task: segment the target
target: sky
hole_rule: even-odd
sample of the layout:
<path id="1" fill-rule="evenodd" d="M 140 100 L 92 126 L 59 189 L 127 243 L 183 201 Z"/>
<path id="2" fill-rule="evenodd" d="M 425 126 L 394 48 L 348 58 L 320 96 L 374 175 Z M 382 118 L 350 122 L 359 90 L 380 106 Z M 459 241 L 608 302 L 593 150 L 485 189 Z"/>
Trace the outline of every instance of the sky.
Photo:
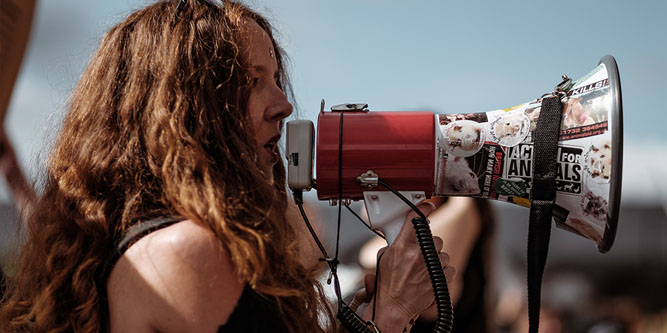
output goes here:
<path id="1" fill-rule="evenodd" d="M 612 54 L 618 63 L 623 96 L 624 138 L 623 203 L 667 204 L 667 129 L 667 106 L 659 101 L 667 86 L 664 82 L 667 72 L 667 45 L 665 41 L 667 1 L 477 1 L 284 0 L 276 1 L 247 0 L 247 4 L 267 16 L 277 29 L 279 40 L 289 56 L 297 107 L 296 118 L 315 120 L 323 98 L 328 106 L 344 103 L 368 103 L 371 111 L 425 110 L 440 113 L 465 113 L 495 110 L 527 102 L 553 89 L 563 74 L 577 79 L 593 69 L 604 55 Z M 9 108 L 5 126 L 26 171 L 32 179 L 42 170 L 48 144 L 57 131 L 69 94 L 106 30 L 136 9 L 152 1 L 140 0 L 41 0 L 37 5 L 31 39 Z M 0 201 L 10 200 L 4 185 L 0 189 Z"/>

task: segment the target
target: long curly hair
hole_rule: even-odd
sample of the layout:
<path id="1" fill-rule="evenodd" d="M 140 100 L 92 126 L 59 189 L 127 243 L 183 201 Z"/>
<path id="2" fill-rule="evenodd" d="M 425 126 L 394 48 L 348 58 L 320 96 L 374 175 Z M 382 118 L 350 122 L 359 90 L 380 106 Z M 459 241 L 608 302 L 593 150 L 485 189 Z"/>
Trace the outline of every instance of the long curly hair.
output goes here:
<path id="1" fill-rule="evenodd" d="M 330 316 L 315 278 L 316 271 L 297 262 L 299 247 L 295 231 L 286 219 L 287 199 L 284 166 L 279 162 L 274 168 L 274 182 L 269 182 L 258 165 L 258 154 L 247 108 L 250 87 L 248 63 L 243 57 L 243 20 L 255 20 L 273 41 L 279 68 L 280 86 L 291 96 L 289 81 L 285 68 L 284 54 L 275 41 L 272 28 L 264 18 L 240 4 L 228 0 L 222 9 L 192 0 L 175 16 L 177 1 L 162 1 L 135 12 L 108 32 L 73 92 L 61 131 L 48 157 L 43 194 L 27 219 L 28 237 L 20 255 L 17 274 L 12 278 L 0 310 L 0 331 L 100 332 L 108 330 L 108 312 L 104 281 L 99 279 L 106 259 L 115 251 L 114 244 L 129 227 L 143 220 L 164 216 L 181 216 L 208 227 L 228 250 L 240 278 L 257 292 L 275 301 L 287 327 L 294 331 L 322 331 L 317 314 L 322 310 Z"/>

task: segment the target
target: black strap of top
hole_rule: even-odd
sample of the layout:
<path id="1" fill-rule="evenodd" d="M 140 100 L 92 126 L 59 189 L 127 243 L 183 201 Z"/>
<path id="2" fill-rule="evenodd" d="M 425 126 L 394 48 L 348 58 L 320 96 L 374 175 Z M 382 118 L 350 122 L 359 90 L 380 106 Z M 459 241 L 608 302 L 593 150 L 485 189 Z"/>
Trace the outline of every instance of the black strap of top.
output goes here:
<path id="1" fill-rule="evenodd" d="M 126 232 L 124 236 L 116 245 L 113 254 L 106 263 L 104 282 L 106 282 L 106 278 L 122 255 L 126 252 L 129 247 L 145 236 L 155 231 L 169 226 L 184 219 L 181 217 L 161 217 L 136 224 L 130 227 Z"/>
<path id="2" fill-rule="evenodd" d="M 530 210 L 527 251 L 527 266 L 529 333 L 537 333 L 539 325 L 541 283 L 547 256 L 551 230 L 552 211 L 556 196 L 556 187 L 558 138 L 560 133 L 562 104 L 559 96 L 552 96 L 543 99 L 534 138 L 533 157 L 533 178 L 530 196 Z"/>
<path id="3" fill-rule="evenodd" d="M 109 321 L 108 314 L 108 309 L 106 285 L 109 275 L 117 262 L 130 246 L 135 243 L 143 237 L 152 232 L 169 226 L 184 219 L 181 217 L 161 217 L 136 224 L 130 227 L 119 242 L 115 244 L 114 248 L 111 255 L 99 269 L 95 277 L 101 299 L 103 300 L 101 313 L 103 322 L 107 323 L 107 328 L 104 332 L 109 331 L 108 326 Z"/>

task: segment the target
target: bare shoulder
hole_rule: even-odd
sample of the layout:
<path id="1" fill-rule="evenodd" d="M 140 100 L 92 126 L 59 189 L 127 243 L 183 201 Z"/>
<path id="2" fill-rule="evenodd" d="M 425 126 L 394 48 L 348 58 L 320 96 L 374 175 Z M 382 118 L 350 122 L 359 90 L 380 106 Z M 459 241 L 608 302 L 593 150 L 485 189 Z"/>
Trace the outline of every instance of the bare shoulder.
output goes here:
<path id="1" fill-rule="evenodd" d="M 233 310 L 243 290 L 244 284 L 238 280 L 228 252 L 210 230 L 191 221 L 186 220 L 147 235 L 129 248 L 114 267 L 107 283 L 110 316 L 112 331 L 212 331 L 225 322 Z"/>

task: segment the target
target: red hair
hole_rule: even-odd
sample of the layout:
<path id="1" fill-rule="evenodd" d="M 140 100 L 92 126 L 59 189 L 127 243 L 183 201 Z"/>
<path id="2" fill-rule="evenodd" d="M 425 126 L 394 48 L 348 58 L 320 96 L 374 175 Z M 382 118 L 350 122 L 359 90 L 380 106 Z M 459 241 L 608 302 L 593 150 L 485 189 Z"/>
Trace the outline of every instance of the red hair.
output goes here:
<path id="1" fill-rule="evenodd" d="M 321 331 L 317 313 L 325 307 L 312 271 L 297 261 L 299 251 L 295 231 L 286 220 L 287 198 L 284 167 L 280 163 L 274 167 L 274 183 L 269 183 L 258 166 L 252 127 L 247 120 L 248 69 L 241 55 L 243 18 L 255 20 L 273 41 L 278 61 L 281 87 L 289 91 L 289 82 L 284 68 L 283 53 L 274 40 L 271 27 L 265 19 L 240 4 L 226 1 L 222 10 L 191 0 L 177 18 L 174 14 L 177 2 L 164 1 L 135 12 L 108 32 L 73 93 L 62 129 L 49 156 L 43 195 L 27 219 L 28 239 L 21 252 L 18 273 L 11 280 L 0 311 L 0 331 L 7 332 L 27 330 L 40 331 L 104 331 L 108 329 L 105 287 L 99 278 L 118 238 L 130 226 L 142 220 L 164 216 L 182 216 L 209 228 L 228 250 L 240 277 L 259 293 L 274 300 L 285 319 L 285 325 L 293 331 Z"/>

